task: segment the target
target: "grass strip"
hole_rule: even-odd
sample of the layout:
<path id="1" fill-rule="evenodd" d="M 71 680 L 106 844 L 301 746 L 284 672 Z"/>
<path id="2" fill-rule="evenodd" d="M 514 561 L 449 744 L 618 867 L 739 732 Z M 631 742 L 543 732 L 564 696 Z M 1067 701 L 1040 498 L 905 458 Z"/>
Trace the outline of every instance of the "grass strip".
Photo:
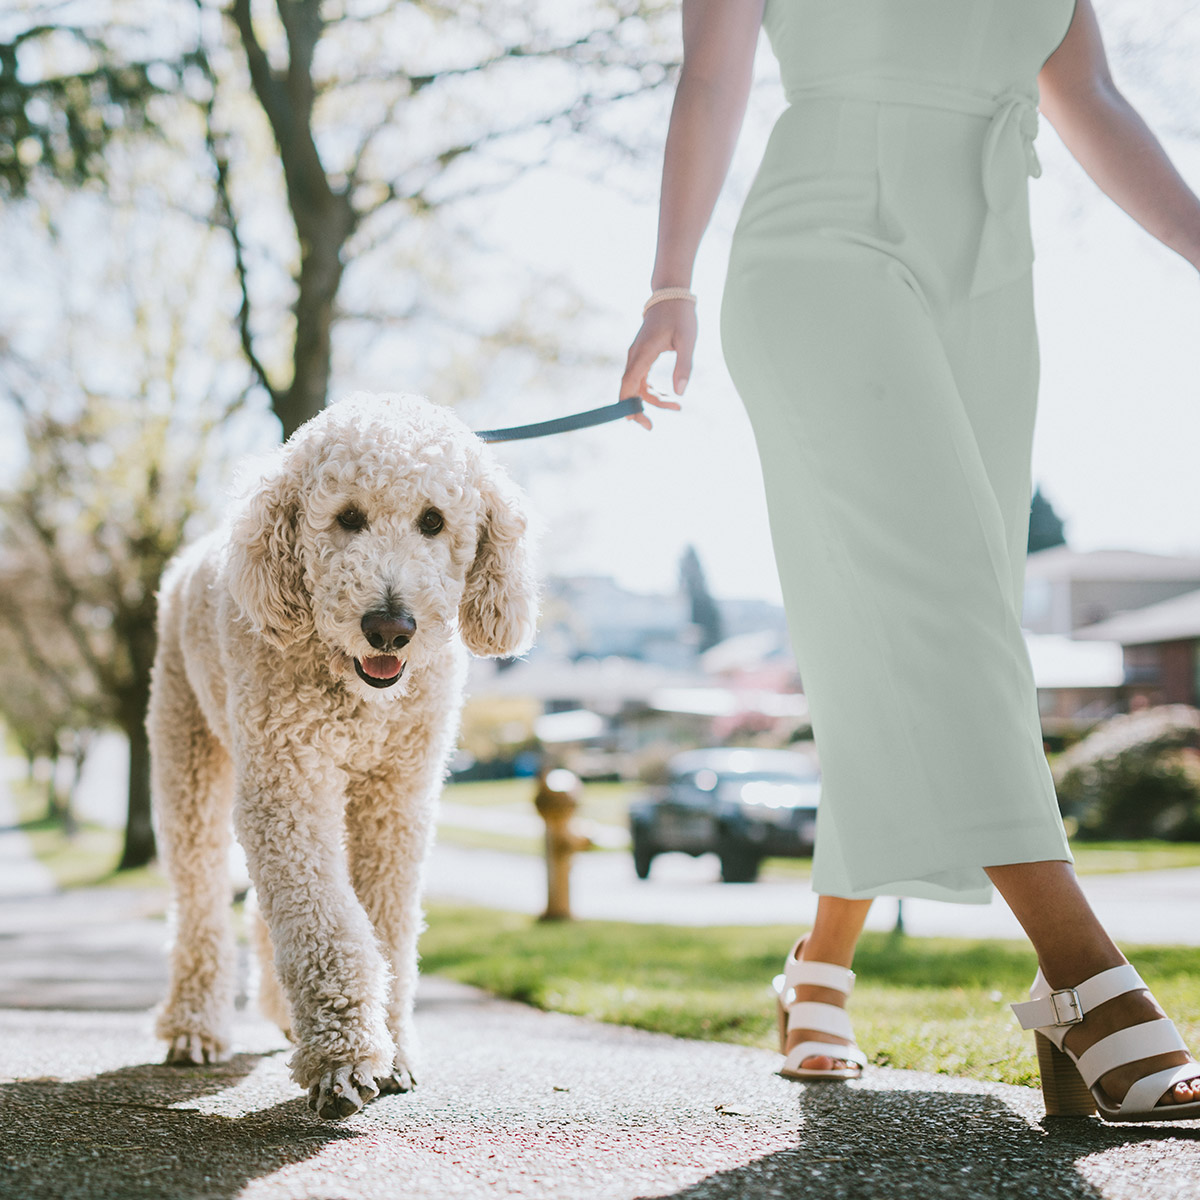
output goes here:
<path id="1" fill-rule="evenodd" d="M 463 905 L 431 904 L 421 944 L 422 968 L 542 1008 L 679 1036 L 778 1049 L 772 978 L 781 970 L 783 957 L 800 930 L 792 926 L 685 927 L 596 921 L 539 924 L 528 916 Z M 1033 951 L 1023 942 L 904 937 L 869 932 L 863 936 L 854 964 L 858 977 L 851 1007 L 857 1040 L 875 1064 L 1026 1085 L 1038 1083 L 1032 1037 L 1018 1027 L 1007 1004 L 1024 999 L 1037 967 Z M 1129 955 L 1190 1046 L 1200 1045 L 1200 951 L 1187 947 L 1137 947 Z"/>

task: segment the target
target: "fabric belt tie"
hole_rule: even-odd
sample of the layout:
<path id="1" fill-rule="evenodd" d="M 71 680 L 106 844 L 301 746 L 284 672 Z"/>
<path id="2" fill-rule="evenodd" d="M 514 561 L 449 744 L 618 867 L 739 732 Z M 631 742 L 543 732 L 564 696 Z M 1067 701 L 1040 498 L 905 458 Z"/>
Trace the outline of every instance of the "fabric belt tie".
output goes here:
<path id="1" fill-rule="evenodd" d="M 973 271 L 969 295 L 975 297 L 1011 281 L 1027 271 L 1034 259 L 1027 204 L 1027 177 L 1039 177 L 1043 171 L 1033 143 L 1038 131 L 1037 93 L 1011 87 L 996 94 L 950 84 L 866 75 L 851 75 L 816 81 L 786 90 L 788 103 L 811 98 L 842 98 L 930 107 L 991 118 L 982 146 L 980 176 L 987 209 Z"/>

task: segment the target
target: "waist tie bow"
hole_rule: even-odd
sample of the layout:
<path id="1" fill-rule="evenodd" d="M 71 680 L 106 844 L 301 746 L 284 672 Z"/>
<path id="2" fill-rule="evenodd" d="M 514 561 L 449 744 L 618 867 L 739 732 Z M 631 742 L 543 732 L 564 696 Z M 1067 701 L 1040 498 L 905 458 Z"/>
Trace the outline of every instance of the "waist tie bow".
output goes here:
<path id="1" fill-rule="evenodd" d="M 1027 196 L 1027 177 L 1040 177 L 1042 170 L 1034 145 L 1038 127 L 1038 115 L 1035 103 L 1025 93 L 1009 90 L 999 96 L 983 145 L 981 171 L 983 189 L 988 208 L 982 231 L 969 295 L 976 296 L 1009 281 L 1027 269 L 1034 257 L 1027 208 L 1023 201 Z"/>
<path id="2" fill-rule="evenodd" d="M 838 98 L 918 105 L 990 117 L 981 152 L 981 187 L 987 205 L 968 295 L 976 297 L 1021 276 L 1033 263 L 1034 255 L 1026 203 L 1028 176 L 1039 177 L 1043 171 L 1033 144 L 1039 127 L 1035 94 L 1012 87 L 996 94 L 947 83 L 861 74 L 812 81 L 787 88 L 787 99 L 792 103 L 809 98 Z"/>

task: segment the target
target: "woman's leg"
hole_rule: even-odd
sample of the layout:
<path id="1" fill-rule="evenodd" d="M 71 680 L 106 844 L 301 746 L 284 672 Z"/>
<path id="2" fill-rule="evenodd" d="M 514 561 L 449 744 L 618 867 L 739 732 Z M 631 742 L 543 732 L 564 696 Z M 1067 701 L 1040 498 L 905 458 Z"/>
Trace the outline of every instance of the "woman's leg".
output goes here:
<path id="1" fill-rule="evenodd" d="M 1127 961 L 1098 920 L 1078 884 L 1072 865 L 1064 861 L 1043 861 L 993 866 L 985 869 L 1034 945 L 1044 975 L 1053 989 L 1075 987 L 1086 978 Z M 1064 1042 L 1077 1055 L 1100 1038 L 1121 1028 L 1165 1016 L 1147 991 L 1122 994 L 1090 1011 L 1086 1020 L 1068 1031 Z M 1190 1061 L 1190 1056 L 1181 1051 L 1140 1060 L 1101 1076 L 1098 1082 L 1114 1101 L 1119 1100 L 1134 1081 L 1156 1070 Z M 1159 1103 L 1186 1102 L 1200 1099 L 1200 1079 L 1178 1084 Z"/>
<path id="2" fill-rule="evenodd" d="M 853 900 L 821 894 L 813 928 L 804 940 L 800 954 L 802 960 L 825 962 L 847 967 L 851 966 L 856 946 L 871 905 L 871 900 Z M 837 990 L 811 985 L 801 985 L 796 987 L 796 1000 L 822 1002 L 843 1006 L 847 997 Z M 805 1040 L 845 1042 L 842 1038 L 832 1034 L 804 1029 L 789 1030 L 786 1043 L 786 1051 Z M 841 1069 L 848 1065 L 845 1061 L 824 1056 L 809 1056 L 798 1065 L 815 1070 Z"/>

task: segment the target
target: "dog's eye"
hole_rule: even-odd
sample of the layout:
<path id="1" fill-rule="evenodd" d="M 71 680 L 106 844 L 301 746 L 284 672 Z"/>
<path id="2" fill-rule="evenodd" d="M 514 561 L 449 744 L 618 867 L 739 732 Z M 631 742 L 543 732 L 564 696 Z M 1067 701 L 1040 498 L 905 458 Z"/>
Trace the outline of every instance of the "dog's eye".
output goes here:
<path id="1" fill-rule="evenodd" d="M 337 522 L 342 528 L 349 531 L 358 531 L 364 529 L 367 524 L 367 517 L 359 508 L 349 507 L 337 515 Z"/>
<path id="2" fill-rule="evenodd" d="M 430 508 L 425 510 L 420 519 L 418 525 L 422 533 L 432 537 L 437 534 L 444 528 L 444 519 L 441 513 L 435 508 Z"/>

